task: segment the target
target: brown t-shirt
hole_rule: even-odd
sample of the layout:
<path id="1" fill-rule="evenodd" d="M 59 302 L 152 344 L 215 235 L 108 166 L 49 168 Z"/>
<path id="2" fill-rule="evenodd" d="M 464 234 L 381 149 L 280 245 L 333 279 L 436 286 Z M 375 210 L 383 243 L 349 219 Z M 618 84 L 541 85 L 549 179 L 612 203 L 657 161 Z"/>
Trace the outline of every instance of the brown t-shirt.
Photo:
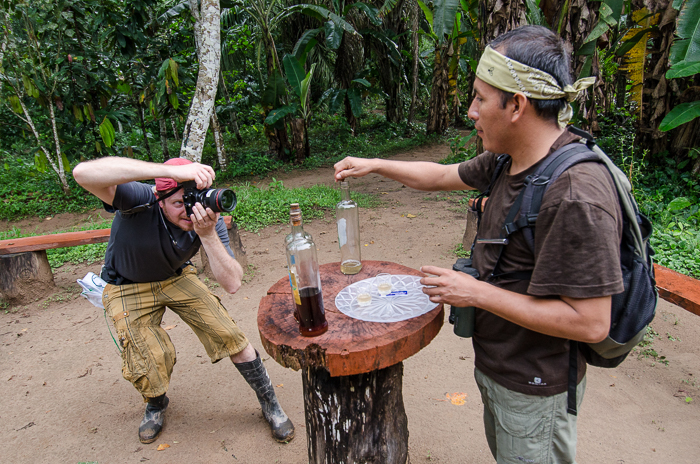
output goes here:
<path id="1" fill-rule="evenodd" d="M 493 279 L 493 284 L 514 292 L 547 298 L 556 298 L 560 295 L 576 298 L 589 298 L 612 295 L 623 291 L 619 252 L 623 223 L 616 189 L 607 168 L 602 163 L 584 162 L 569 168 L 548 188 L 543 198 L 535 229 L 535 251 L 533 257 L 521 230 L 513 233 L 503 251 L 499 267 L 501 273 L 532 270 L 531 280 Z M 487 311 L 478 309 L 476 317 L 476 325 L 473 340 L 476 367 L 508 389 L 531 395 L 549 396 L 567 391 L 569 355 L 569 340 L 537 333 L 505 320 Z M 478 234 L 479 238 L 501 238 L 505 218 L 522 187 L 526 177 L 537 169 L 538 163 L 525 171 L 512 176 L 506 171 L 501 174 L 492 188 L 484 212 Z M 496 164 L 497 154 L 486 152 L 459 165 L 459 175 L 464 183 L 481 191 L 488 187 Z M 474 253 L 474 266 L 479 272 L 482 280 L 486 280 L 493 270 L 502 245 L 477 244 Z M 549 154 L 566 144 L 579 141 L 580 137 L 566 131 L 554 142 Z M 579 382 L 585 373 L 585 362 L 579 354 Z"/>

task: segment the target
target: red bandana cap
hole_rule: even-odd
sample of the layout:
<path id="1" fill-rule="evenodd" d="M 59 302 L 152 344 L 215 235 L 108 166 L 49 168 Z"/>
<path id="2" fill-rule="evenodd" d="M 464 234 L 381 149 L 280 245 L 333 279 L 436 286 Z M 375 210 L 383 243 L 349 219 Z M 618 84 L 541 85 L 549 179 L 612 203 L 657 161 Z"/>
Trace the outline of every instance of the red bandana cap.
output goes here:
<path id="1" fill-rule="evenodd" d="M 178 183 L 174 179 L 170 178 L 155 178 L 156 191 L 164 191 L 172 189 L 177 187 Z M 163 164 L 168 165 L 183 165 L 192 164 L 192 161 L 185 158 L 173 158 L 168 160 Z"/>

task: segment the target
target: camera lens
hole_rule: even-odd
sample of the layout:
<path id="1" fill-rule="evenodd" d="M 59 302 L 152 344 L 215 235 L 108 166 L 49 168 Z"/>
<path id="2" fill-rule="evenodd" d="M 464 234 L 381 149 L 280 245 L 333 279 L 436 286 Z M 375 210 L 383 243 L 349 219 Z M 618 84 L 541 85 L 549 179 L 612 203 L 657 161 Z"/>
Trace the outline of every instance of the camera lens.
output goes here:
<path id="1" fill-rule="evenodd" d="M 230 212 L 236 207 L 236 198 L 235 193 L 230 189 L 222 188 L 220 189 L 211 189 L 205 192 L 202 192 L 202 201 L 199 202 L 206 207 L 208 207 L 214 212 Z"/>
<path id="2" fill-rule="evenodd" d="M 220 206 L 221 211 L 230 212 L 235 208 L 236 204 L 236 198 L 235 194 L 232 190 L 228 189 L 218 189 L 221 191 L 217 193 L 217 206 L 221 205 Z"/>

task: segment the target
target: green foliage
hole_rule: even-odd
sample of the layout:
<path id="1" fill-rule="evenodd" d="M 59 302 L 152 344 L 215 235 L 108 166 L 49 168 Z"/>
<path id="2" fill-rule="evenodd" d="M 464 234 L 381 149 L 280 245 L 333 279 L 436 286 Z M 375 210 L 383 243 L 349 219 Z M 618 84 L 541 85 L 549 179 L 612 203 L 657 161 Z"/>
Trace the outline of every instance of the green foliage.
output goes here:
<path id="1" fill-rule="evenodd" d="M 471 143 L 476 133 L 475 128 L 471 133 L 465 136 L 457 135 L 448 139 L 450 146 L 451 155 L 439 161 L 440 164 L 452 164 L 459 163 L 471 159 L 477 155 L 475 143 Z"/>
<path id="2" fill-rule="evenodd" d="M 659 156 L 651 160 L 646 157 L 644 151 L 634 145 L 635 136 L 634 121 L 626 110 L 616 109 L 610 117 L 601 117 L 600 121 L 602 133 L 598 138 L 599 145 L 627 175 L 633 184 L 634 194 L 641 210 L 652 222 L 654 229 L 650 242 L 655 251 L 654 261 L 676 271 L 696 278 L 700 277 L 700 215 L 698 203 L 700 196 L 700 185 L 689 172 L 682 172 L 683 168 L 688 164 L 687 160 L 679 164 L 667 156 Z"/>
<path id="3" fill-rule="evenodd" d="M 52 171 L 42 172 L 38 171 L 32 161 L 20 157 L 14 158 L 8 156 L 0 167 L 0 220 L 13 220 L 33 216 L 52 216 L 57 213 L 70 212 L 81 212 L 100 207 L 102 203 L 95 197 L 88 194 L 68 175 L 68 182 L 72 191 L 67 195 L 63 192 Z"/>
<path id="4" fill-rule="evenodd" d="M 676 0 L 673 4 L 674 8 L 679 9 L 676 33 L 677 37 L 672 46 L 669 60 L 671 67 L 666 74 L 667 79 L 686 77 L 697 74 L 700 69 L 700 0 Z M 668 131 L 688 122 L 700 116 L 700 100 L 676 105 L 662 120 L 659 127 L 659 131 Z"/>
<path id="5" fill-rule="evenodd" d="M 245 184 L 234 188 L 238 201 L 237 206 L 232 215 L 238 226 L 247 230 L 256 231 L 268 225 L 278 223 L 287 223 L 289 219 L 289 204 L 294 203 L 299 203 L 305 220 L 322 217 L 326 214 L 333 211 L 340 198 L 339 190 L 323 185 L 318 185 L 308 188 L 297 188 L 291 189 L 284 187 L 283 183 L 273 178 L 268 188 L 264 189 L 250 184 Z M 361 208 L 376 207 L 380 202 L 374 195 L 353 192 L 352 197 Z"/>

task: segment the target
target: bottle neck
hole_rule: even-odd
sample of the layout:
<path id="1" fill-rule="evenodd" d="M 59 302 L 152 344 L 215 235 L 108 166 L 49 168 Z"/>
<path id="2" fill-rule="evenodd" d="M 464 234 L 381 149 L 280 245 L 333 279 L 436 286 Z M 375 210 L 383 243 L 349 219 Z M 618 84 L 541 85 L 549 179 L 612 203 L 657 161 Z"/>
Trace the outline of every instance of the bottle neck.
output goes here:
<path id="1" fill-rule="evenodd" d="M 346 186 L 341 186 L 341 191 L 340 189 L 341 195 L 341 200 L 344 201 L 349 201 L 351 200 L 350 196 L 350 192 L 348 187 Z"/>
<path id="2" fill-rule="evenodd" d="M 299 223 L 293 222 L 292 221 L 291 234 L 295 235 L 304 233 L 303 232 L 303 227 L 301 221 L 297 222 Z"/>

